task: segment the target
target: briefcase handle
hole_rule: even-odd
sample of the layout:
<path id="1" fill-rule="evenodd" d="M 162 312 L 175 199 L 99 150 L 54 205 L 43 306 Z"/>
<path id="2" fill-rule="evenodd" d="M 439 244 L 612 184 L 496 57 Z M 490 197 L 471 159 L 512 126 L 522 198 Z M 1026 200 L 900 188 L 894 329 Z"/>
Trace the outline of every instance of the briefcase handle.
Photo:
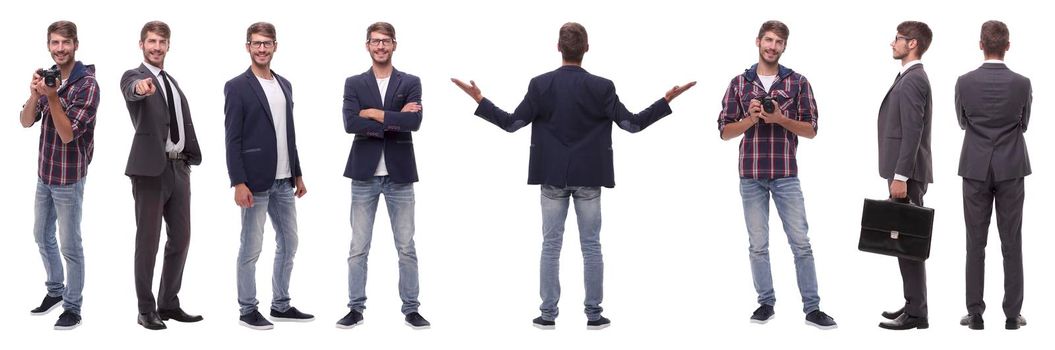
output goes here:
<path id="1" fill-rule="evenodd" d="M 890 197 L 889 196 L 888 201 L 898 203 L 906 204 L 917 205 L 911 201 L 909 197 L 905 197 L 901 198 L 896 198 Z"/>

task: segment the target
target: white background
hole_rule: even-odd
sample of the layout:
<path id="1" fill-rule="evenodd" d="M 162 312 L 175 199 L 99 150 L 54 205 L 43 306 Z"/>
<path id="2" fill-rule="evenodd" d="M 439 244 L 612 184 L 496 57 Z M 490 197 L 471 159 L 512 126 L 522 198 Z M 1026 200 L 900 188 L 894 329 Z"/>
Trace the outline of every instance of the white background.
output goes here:
<path id="1" fill-rule="evenodd" d="M 0 124 L 4 152 L 2 180 L 8 190 L 2 213 L 5 242 L 0 248 L 1 334 L 16 348 L 42 345 L 176 348 L 220 345 L 271 348 L 311 345 L 376 348 L 487 348 L 790 347 L 993 346 L 1037 343 L 1052 326 L 1050 259 L 1051 230 L 1044 220 L 1052 164 L 1047 80 L 1041 75 L 1050 65 L 1049 25 L 1033 2 L 872 2 L 768 1 L 704 3 L 657 1 L 627 3 L 554 1 L 492 2 L 167 2 L 168 8 L 148 8 L 148 2 L 92 2 L 4 3 L 0 21 L 5 55 L 0 71 L 0 103 L 9 121 Z M 530 78 L 558 67 L 557 30 L 567 20 L 583 23 L 591 37 L 584 68 L 614 81 L 627 108 L 640 111 L 673 85 L 695 80 L 700 84 L 673 102 L 673 114 L 640 134 L 614 133 L 617 188 L 604 191 L 605 315 L 614 321 L 606 331 L 584 330 L 581 261 L 573 220 L 569 221 L 562 263 L 563 298 L 556 331 L 543 332 L 529 326 L 538 313 L 538 262 L 541 243 L 538 187 L 525 185 L 530 128 L 510 135 L 472 115 L 475 104 L 447 79 L 475 79 L 487 97 L 509 111 L 521 100 Z M 299 148 L 309 194 L 299 201 L 300 244 L 291 286 L 293 305 L 318 317 L 312 324 L 277 324 L 273 331 L 254 331 L 238 326 L 234 271 L 240 223 L 225 169 L 222 83 L 247 69 L 250 61 L 243 44 L 246 26 L 261 19 L 277 25 L 279 46 L 272 68 L 293 82 Z M 758 59 L 754 39 L 761 22 L 776 18 L 790 25 L 791 35 L 781 63 L 809 77 L 819 105 L 819 136 L 802 142 L 798 156 L 822 298 L 821 307 L 839 322 L 839 330 L 823 332 L 804 325 L 790 251 L 773 211 L 771 256 L 778 299 L 776 319 L 763 327 L 747 322 L 755 306 L 736 170 L 737 141 L 720 141 L 715 123 L 728 81 Z M 1034 105 L 1028 140 L 1035 174 L 1028 178 L 1024 228 L 1027 327 L 1017 332 L 1003 331 L 1001 254 L 993 222 L 987 274 L 987 330 L 976 333 L 956 324 L 964 313 L 965 244 L 960 179 L 956 174 L 962 134 L 955 120 L 952 97 L 956 77 L 979 66 L 983 58 L 977 44 L 980 24 L 997 18 L 1009 24 L 1012 45 L 1006 61 L 1013 70 L 1033 78 Z M 416 236 L 421 278 L 421 312 L 434 324 L 430 331 L 413 331 L 403 325 L 396 285 L 396 259 L 385 211 L 379 209 L 372 253 L 365 324 L 352 330 L 336 330 L 333 323 L 346 313 L 350 183 L 342 175 L 352 136 L 341 131 L 343 79 L 367 70 L 370 62 L 363 45 L 366 27 L 374 21 L 391 21 L 397 30 L 396 68 L 423 78 L 425 119 L 415 136 L 418 165 Z M 205 161 L 193 170 L 193 239 L 180 297 L 186 310 L 206 316 L 198 325 L 169 322 L 167 331 L 152 332 L 135 325 L 136 301 L 133 284 L 134 214 L 129 180 L 123 175 L 133 131 L 118 89 L 119 75 L 143 61 L 137 42 L 142 24 L 155 19 L 166 21 L 173 31 L 166 67 L 181 84 L 190 105 Z M 82 326 L 71 333 L 50 330 L 58 312 L 40 318 L 27 315 L 44 294 L 44 272 L 30 231 L 39 128 L 22 129 L 16 120 L 33 70 L 52 64 L 45 45 L 46 26 L 61 18 L 79 24 L 79 61 L 97 65 L 102 97 L 84 203 L 83 238 L 87 267 Z M 899 22 L 912 19 L 930 24 L 935 40 L 923 60 L 934 91 L 933 145 L 935 178 L 925 202 L 937 211 L 929 273 L 930 331 L 891 332 L 877 328 L 880 311 L 901 305 L 901 282 L 895 259 L 856 251 L 862 198 L 884 198 L 887 188 L 876 172 L 876 117 L 879 104 L 899 69 L 889 47 Z M 258 268 L 258 296 L 265 314 L 269 304 L 273 233 L 268 229 Z"/>

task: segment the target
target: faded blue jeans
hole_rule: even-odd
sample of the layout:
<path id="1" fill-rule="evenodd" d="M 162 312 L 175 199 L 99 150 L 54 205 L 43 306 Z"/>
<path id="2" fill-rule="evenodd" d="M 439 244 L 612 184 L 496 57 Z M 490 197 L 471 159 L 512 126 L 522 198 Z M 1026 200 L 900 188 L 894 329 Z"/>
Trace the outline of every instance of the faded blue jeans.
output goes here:
<path id="1" fill-rule="evenodd" d="M 803 310 L 806 314 L 819 309 L 820 298 L 818 294 L 817 279 L 813 254 L 807 233 L 808 229 L 802 192 L 798 177 L 787 177 L 775 179 L 751 179 L 743 178 L 739 181 L 750 245 L 749 249 L 751 270 L 759 304 L 774 305 L 776 301 L 769 256 L 769 200 L 771 195 L 775 204 L 794 257 L 798 285 L 803 304 Z"/>
<path id="2" fill-rule="evenodd" d="M 85 178 L 81 178 L 78 182 L 66 185 L 48 185 L 39 180 L 36 187 L 34 227 L 33 232 L 42 259 L 46 274 L 47 295 L 54 297 L 59 296 L 63 298 L 65 310 L 80 314 L 85 271 L 80 225 L 82 216 L 82 208 Z M 60 254 L 65 261 L 68 274 L 64 276 L 64 270 Z M 58 243 L 56 239 L 56 229 L 58 233 Z"/>
<path id="3" fill-rule="evenodd" d="M 403 314 L 417 312 L 420 304 L 418 300 L 419 288 L 417 257 L 413 238 L 415 230 L 414 219 L 414 209 L 415 201 L 413 183 L 395 183 L 387 176 L 376 176 L 367 181 L 353 180 L 351 185 L 352 199 L 350 214 L 352 233 L 348 262 L 349 272 L 348 278 L 349 298 L 348 308 L 362 312 L 365 308 L 366 294 L 367 264 L 372 235 L 374 220 L 380 195 L 384 194 L 398 256 L 399 280 L 398 284 L 399 294 L 403 304 L 401 310 Z"/>
<path id="4" fill-rule="evenodd" d="M 554 320 L 558 315 L 558 302 L 560 297 L 559 262 L 570 198 L 574 204 L 577 220 L 581 250 L 583 256 L 585 295 L 585 312 L 589 320 L 600 319 L 602 310 L 600 306 L 603 296 L 603 272 L 604 268 L 600 242 L 601 214 L 601 187 L 559 187 L 548 185 L 541 185 L 541 204 L 543 224 L 543 242 L 540 266 L 540 294 L 542 301 L 540 308 L 544 320 Z"/>
<path id="5" fill-rule="evenodd" d="M 246 315 L 257 310 L 258 301 L 256 297 L 256 264 L 262 249 L 264 230 L 267 216 L 270 215 L 275 233 L 276 245 L 272 278 L 272 301 L 271 308 L 280 312 L 286 312 L 290 307 L 289 285 L 296 252 L 298 247 L 297 216 L 295 204 L 295 188 L 290 178 L 276 180 L 267 191 L 253 193 L 253 207 L 241 209 L 242 226 L 237 268 L 237 283 L 238 299 L 241 315 Z"/>

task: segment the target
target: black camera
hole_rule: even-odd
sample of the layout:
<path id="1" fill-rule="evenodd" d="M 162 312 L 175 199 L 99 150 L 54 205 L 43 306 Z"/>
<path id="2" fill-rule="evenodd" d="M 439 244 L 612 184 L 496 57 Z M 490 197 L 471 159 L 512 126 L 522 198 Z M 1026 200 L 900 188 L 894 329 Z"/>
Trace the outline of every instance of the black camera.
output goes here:
<path id="1" fill-rule="evenodd" d="M 768 96 L 761 96 L 759 97 L 753 98 L 761 103 L 763 110 L 767 113 L 774 113 L 776 105 L 775 104 L 775 98 Z"/>
<path id="2" fill-rule="evenodd" d="M 61 80 L 61 74 L 59 68 L 53 69 L 38 69 L 37 73 L 44 81 L 46 86 L 50 87 L 54 87 L 58 85 Z"/>

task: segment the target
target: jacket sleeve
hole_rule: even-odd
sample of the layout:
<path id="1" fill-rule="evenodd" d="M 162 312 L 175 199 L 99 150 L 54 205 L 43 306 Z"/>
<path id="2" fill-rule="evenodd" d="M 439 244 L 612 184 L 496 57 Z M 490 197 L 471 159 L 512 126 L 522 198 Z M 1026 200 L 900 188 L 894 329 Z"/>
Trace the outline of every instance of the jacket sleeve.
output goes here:
<path id="1" fill-rule="evenodd" d="M 660 119 L 672 113 L 668 103 L 664 98 L 661 98 L 648 107 L 636 114 L 630 112 L 620 100 L 616 93 L 614 85 L 609 80 L 603 89 L 603 99 L 605 106 L 607 115 L 618 127 L 629 132 L 634 133 L 641 131 Z"/>
<path id="2" fill-rule="evenodd" d="M 1032 96 L 1032 89 L 1030 80 L 1027 77 L 1025 83 L 1026 85 L 1027 99 L 1022 111 L 1021 119 L 1020 124 L 1022 132 L 1025 132 L 1028 128 L 1030 117 L 1031 112 Z"/>
<path id="3" fill-rule="evenodd" d="M 901 127 L 901 138 L 898 157 L 894 173 L 911 177 L 915 172 L 915 166 L 919 148 L 922 140 L 927 99 L 930 93 L 929 87 L 922 77 L 915 75 L 910 75 L 903 78 L 904 89 L 899 89 L 899 115 Z"/>
<path id="4" fill-rule="evenodd" d="M 512 114 L 509 113 L 494 105 L 489 99 L 485 98 L 481 100 L 474 114 L 508 132 L 512 133 L 530 123 L 537 117 L 538 111 L 537 97 L 534 91 L 534 83 L 531 83 L 524 98 Z"/>
<path id="5" fill-rule="evenodd" d="M 343 120 L 346 133 L 361 135 L 379 138 L 383 138 L 383 125 L 373 120 L 365 118 L 359 116 L 360 111 L 362 110 L 357 91 L 355 90 L 356 78 L 353 76 L 346 79 L 344 92 L 343 113 Z"/>
<path id="6" fill-rule="evenodd" d="M 244 110 L 241 99 L 238 95 L 238 88 L 235 81 L 230 81 L 225 84 L 224 90 L 225 102 L 224 108 L 225 118 L 225 140 L 228 172 L 232 187 L 242 183 L 247 183 L 247 177 L 245 171 L 242 155 L 243 145 L 243 139 L 242 134 L 244 122 Z"/>
<path id="7" fill-rule="evenodd" d="M 384 130 L 400 132 L 417 131 L 419 128 L 422 120 L 423 110 L 416 112 L 384 111 Z M 415 102 L 421 105 L 421 86 L 420 79 L 414 77 L 408 83 L 409 92 L 406 101 L 408 103 Z M 403 106 L 396 106 L 396 108 L 402 109 Z"/>
<path id="8" fill-rule="evenodd" d="M 957 120 L 961 130 L 966 130 L 968 125 L 968 121 L 966 116 L 966 112 L 964 108 L 961 91 L 963 77 L 961 76 L 957 81 L 955 85 L 954 92 L 954 97 L 955 109 Z"/>

